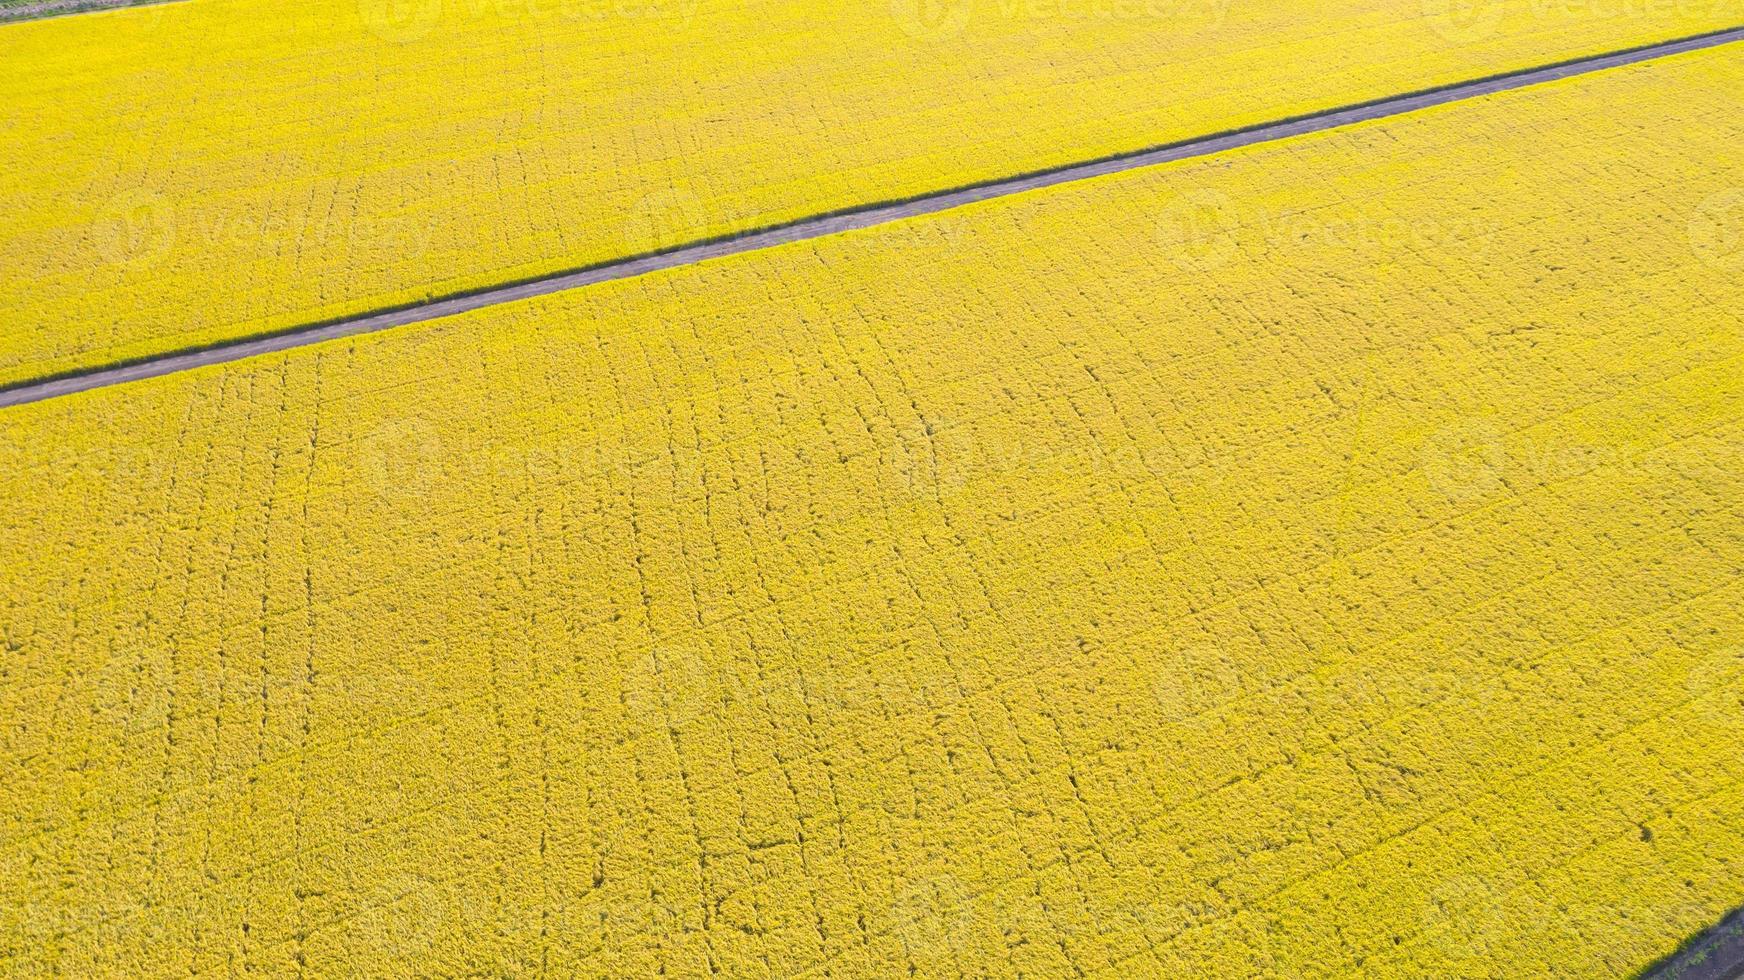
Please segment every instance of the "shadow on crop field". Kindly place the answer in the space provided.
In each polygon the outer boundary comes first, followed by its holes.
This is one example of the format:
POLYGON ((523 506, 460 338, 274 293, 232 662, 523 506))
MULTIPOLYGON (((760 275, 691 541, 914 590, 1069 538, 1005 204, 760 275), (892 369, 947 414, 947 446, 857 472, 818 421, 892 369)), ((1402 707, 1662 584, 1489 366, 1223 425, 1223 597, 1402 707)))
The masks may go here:
POLYGON ((1690 938, 1675 952, 1639 972, 1632 980, 1733 980, 1744 975, 1744 906, 1728 915, 1717 925, 1690 938))

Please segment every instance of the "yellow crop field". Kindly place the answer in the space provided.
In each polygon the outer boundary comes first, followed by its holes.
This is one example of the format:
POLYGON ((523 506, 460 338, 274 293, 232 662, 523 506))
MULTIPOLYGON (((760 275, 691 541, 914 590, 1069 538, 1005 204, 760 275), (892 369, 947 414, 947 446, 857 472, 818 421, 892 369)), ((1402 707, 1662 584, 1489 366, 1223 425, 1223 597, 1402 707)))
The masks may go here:
POLYGON ((337 318, 840 208, 904 197, 1452 81, 1733 25, 1744 18, 1736 0, 1669 3, 1423 0, 1239 3, 1217 0, 878 0, 865 4, 788 3, 771 0, 199 0, 88 16, 0 26, 0 158, 31 163, 0 172, 0 316, 0 385, 337 318))
POLYGON ((1744 62, 1715 50, 1169 166, 1121 174, 412 327, 0 411, 0 529, 10 547, 0 570, 0 972, 84 976, 173 974, 723 976, 1627 976, 1744 899, 1744 289, 1738 203, 1744 182, 1744 62))

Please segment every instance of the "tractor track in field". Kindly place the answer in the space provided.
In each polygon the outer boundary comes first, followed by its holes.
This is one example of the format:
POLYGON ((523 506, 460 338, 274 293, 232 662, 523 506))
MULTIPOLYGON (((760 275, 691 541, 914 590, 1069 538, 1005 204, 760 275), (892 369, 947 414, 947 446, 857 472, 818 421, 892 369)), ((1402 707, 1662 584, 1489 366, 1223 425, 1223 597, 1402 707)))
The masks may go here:
POLYGON ((1717 31, 1430 88, 1135 151, 897 200, 862 205, 667 249, 369 313, 295 327, 288 330, 0 387, 0 409, 431 320, 506 303, 897 221, 1004 196, 1343 127, 1447 104, 1744 40, 1744 25, 1717 31))

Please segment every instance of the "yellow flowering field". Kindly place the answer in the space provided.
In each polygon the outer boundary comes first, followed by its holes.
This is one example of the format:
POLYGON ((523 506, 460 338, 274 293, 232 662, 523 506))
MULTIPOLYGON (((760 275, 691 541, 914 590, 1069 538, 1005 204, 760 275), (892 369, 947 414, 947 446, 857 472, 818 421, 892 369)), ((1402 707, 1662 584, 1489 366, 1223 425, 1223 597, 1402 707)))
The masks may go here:
POLYGON ((1332 0, 1310 3, 1234 3, 1229 0, 885 0, 849 5, 756 0, 194 0, 190 2, 0 26, 0 157, 30 163, 0 171, 0 317, 0 385, 356 314, 850 206, 894 199, 1409 90, 1744 22, 1738 0, 1615 3, 1586 0, 1332 0))
POLYGON ((1744 119, 1734 109, 1744 63, 1717 50, 501 307, 452 319, 0 412, 0 528, 10 546, 0 570, 0 971, 20 976, 221 973, 668 976, 1621 976, 1643 967, 1744 899, 1744 240, 1744 119))

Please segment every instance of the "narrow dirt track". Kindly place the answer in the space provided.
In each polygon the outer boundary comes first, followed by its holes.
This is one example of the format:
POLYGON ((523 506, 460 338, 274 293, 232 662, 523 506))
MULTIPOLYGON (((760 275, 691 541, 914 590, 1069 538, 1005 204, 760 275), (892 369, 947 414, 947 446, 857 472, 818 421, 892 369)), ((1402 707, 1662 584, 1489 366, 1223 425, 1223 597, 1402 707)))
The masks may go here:
POLYGON ((1561 79, 1744 40, 1744 25, 1719 31, 1396 96, 1121 155, 892 202, 873 204, 659 252, 375 313, 301 327, 263 337, 154 357, 143 361, 17 385, 0 392, 0 408, 4 408, 450 316, 490 306, 596 284, 947 210, 976 202, 1103 175, 1220 153, 1228 150, 1346 126, 1561 79))

